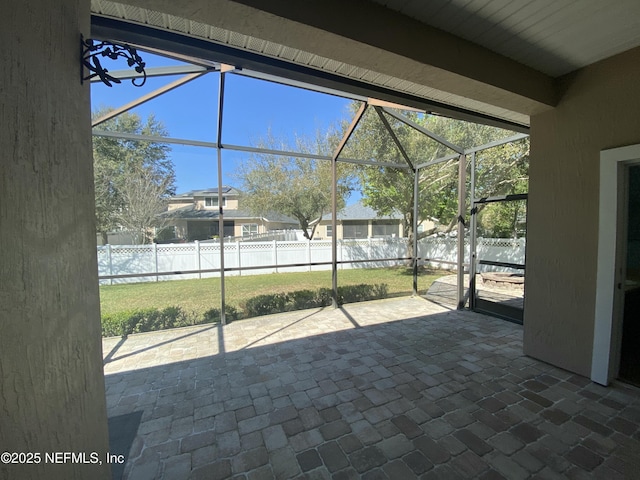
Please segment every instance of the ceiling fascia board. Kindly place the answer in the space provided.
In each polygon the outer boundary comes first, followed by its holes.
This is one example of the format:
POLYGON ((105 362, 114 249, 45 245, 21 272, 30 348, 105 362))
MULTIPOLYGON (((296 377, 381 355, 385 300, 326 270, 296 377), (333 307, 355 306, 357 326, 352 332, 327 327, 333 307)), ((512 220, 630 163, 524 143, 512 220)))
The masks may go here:
MULTIPOLYGON (((488 103, 492 100, 507 102, 495 105, 530 115, 536 112, 517 110, 507 103, 519 103, 523 108, 542 109, 556 106, 559 100, 559 94, 554 78, 530 67, 469 41, 367 0, 306 0, 302 2, 292 2, 288 0, 225 0, 225 2, 242 6, 246 15, 252 15, 257 20, 263 20, 266 26, 269 19, 257 11, 297 24, 299 30, 297 35, 279 29, 272 32, 272 38, 263 37, 270 32, 262 26, 260 38, 308 51, 307 43, 330 49, 333 43, 343 46, 335 48, 336 53, 346 52, 350 46, 346 42, 351 41, 381 50, 376 59, 373 55, 371 61, 380 63, 383 52, 414 61, 426 68, 407 68, 402 78, 419 83, 419 79, 407 76, 429 74, 429 84, 434 88, 463 96, 475 91, 477 100, 488 103), (318 38, 322 31, 342 38, 342 42, 330 42, 330 38, 318 38), (302 34, 302 27, 313 28, 318 35, 302 34), (523 98, 507 98, 510 94, 523 98)), ((328 52, 313 52, 334 59, 328 52)), ((240 32, 252 36, 251 31, 240 32)), ((335 58, 348 64, 348 60, 335 58)), ((368 65, 357 65, 369 69, 368 65)))
POLYGON ((91 34, 92 38, 133 44, 188 56, 205 60, 233 65, 240 69, 250 70, 281 78, 286 85, 286 78, 298 83, 308 84, 310 89, 315 85, 325 89, 340 91, 359 97, 373 97, 378 99, 461 120, 489 125, 514 131, 525 133, 529 130, 528 126, 459 107, 433 101, 405 93, 316 69, 210 41, 158 28, 104 16, 91 15, 91 34))

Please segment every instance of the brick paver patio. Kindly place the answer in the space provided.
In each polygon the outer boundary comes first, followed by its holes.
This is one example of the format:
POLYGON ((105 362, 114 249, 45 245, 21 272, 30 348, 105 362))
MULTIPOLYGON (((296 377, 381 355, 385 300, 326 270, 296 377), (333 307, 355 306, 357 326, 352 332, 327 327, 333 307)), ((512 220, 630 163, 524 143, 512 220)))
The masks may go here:
POLYGON ((277 478, 342 479, 481 478, 485 479, 640 478, 640 391, 621 385, 603 388, 579 376, 522 355, 522 327, 470 312, 451 311, 419 298, 401 298, 346 306, 342 309, 311 310, 235 322, 225 327, 196 327, 103 340, 109 416, 142 411, 142 420, 123 475, 130 480, 165 479, 277 478))

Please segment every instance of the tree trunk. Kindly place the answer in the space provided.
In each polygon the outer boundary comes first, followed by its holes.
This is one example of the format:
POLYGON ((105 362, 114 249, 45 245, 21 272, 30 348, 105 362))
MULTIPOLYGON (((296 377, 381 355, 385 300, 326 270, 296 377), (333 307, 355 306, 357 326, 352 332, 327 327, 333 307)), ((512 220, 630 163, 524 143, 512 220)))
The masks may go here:
MULTIPOLYGON (((408 232, 407 241, 407 257, 408 257, 412 259, 414 258, 414 248, 413 250, 414 242, 414 233, 411 231, 408 232)), ((407 260, 407 266, 412 266, 412 264, 413 260, 407 260)))
POLYGON ((310 240, 312 240, 315 233, 316 229, 319 224, 320 223, 315 223, 313 227, 312 228, 310 236, 307 238, 310 240))
MULTIPOLYGON (((406 233, 407 239, 407 257, 414 259, 414 249, 413 247, 414 241, 413 241, 415 233, 413 230, 413 213, 404 216, 404 228, 406 233)), ((406 263, 407 267, 411 267, 413 260, 407 260, 406 263)))

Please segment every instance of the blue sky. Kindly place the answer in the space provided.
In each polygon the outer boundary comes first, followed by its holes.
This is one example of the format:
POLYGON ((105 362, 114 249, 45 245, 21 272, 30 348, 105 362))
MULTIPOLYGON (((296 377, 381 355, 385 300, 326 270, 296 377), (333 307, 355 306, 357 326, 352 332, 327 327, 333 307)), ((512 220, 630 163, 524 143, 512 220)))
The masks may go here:
MULTIPOLYGON (((226 78, 222 143, 252 146, 270 130, 277 137, 292 138, 294 134, 314 136, 317 130, 323 130, 349 117, 348 107, 350 100, 334 96, 230 74, 226 78)), ((171 137, 212 142, 216 142, 217 105, 219 74, 210 73, 131 110, 144 118, 152 114, 165 125, 171 137)), ((182 192, 195 189, 217 186, 217 155, 215 149, 188 146, 172 145, 171 157, 175 164, 177 192, 182 192)), ((144 86, 139 88, 132 86, 128 80, 112 87, 97 83, 92 83, 92 110, 103 106, 118 107, 175 80, 181 76, 149 78, 144 86)), ((223 150, 223 183, 237 186, 238 181, 233 175, 235 168, 248 154, 223 150)), ((181 62, 141 52, 148 67, 176 65, 181 62)), ((114 71, 125 67, 106 65, 109 70, 114 71)))

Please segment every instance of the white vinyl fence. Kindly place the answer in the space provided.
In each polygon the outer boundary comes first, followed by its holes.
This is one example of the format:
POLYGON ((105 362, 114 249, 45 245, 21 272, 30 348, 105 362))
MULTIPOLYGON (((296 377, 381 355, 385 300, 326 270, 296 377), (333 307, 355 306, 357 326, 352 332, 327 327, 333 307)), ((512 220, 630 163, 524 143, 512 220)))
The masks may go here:
MULTIPOLYGON (((484 260, 525 265, 525 254, 526 238, 515 239, 495 238, 478 238, 477 243, 477 260, 484 260)), ((418 257, 424 259, 440 260, 444 262, 433 261, 423 262, 427 265, 437 268, 455 269, 455 264, 457 260, 457 237, 428 237, 419 241, 418 257)), ((477 269, 478 273, 490 271, 517 272, 513 268, 482 265, 478 265, 477 269)), ((465 256, 464 261, 467 265, 470 261, 470 247, 468 238, 465 238, 465 256)))
MULTIPOLYGON (((196 242, 183 244, 121 245, 111 245, 97 246, 99 276, 149 274, 144 276, 100 280, 100 284, 108 284, 218 277, 220 272, 205 272, 220 268, 220 245, 216 243, 205 243, 196 242), (182 273, 178 272, 206 270, 199 273, 182 273)), ((331 269, 331 242, 326 240, 316 241, 300 241, 232 242, 224 244, 224 265, 226 270, 225 275, 250 275, 283 272, 299 272, 331 269), (309 264, 327 263, 321 266, 309 264)), ((370 239, 338 241, 338 261, 374 260, 366 263, 348 263, 339 265, 339 269, 386 267, 401 265, 403 261, 387 260, 382 259, 407 257, 407 241, 403 238, 370 239)), ((482 259, 524 263, 524 239, 488 239, 479 241, 479 251, 485 251, 482 259)), ((456 262, 457 243, 455 238, 429 237, 420 241, 418 253, 421 258, 437 259, 449 262, 456 262)), ((433 267, 452 268, 450 264, 431 262, 433 267)), ((465 261, 468 261, 468 246, 465 261)))

